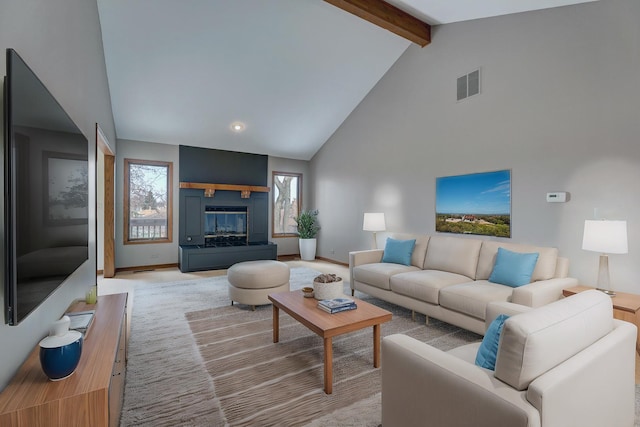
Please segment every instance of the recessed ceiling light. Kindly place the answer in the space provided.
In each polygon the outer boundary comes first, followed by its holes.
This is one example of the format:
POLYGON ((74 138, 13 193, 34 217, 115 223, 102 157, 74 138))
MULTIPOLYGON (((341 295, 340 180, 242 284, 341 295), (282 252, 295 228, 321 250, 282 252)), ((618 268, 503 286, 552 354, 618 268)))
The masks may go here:
POLYGON ((231 122, 230 128, 235 132, 241 132, 245 130, 245 126, 246 127, 244 123, 237 121, 232 123, 231 122))

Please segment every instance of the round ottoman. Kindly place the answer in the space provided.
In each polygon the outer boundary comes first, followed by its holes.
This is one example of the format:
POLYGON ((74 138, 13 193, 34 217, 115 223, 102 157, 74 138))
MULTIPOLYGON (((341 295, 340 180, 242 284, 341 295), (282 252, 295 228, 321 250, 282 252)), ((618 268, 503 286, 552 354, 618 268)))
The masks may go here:
POLYGON ((232 265, 227 272, 227 279, 229 283, 229 295, 232 306, 234 301, 243 304, 250 305, 254 311, 256 305, 271 304, 267 296, 272 293, 288 291, 290 290, 289 282, 290 272, 288 265, 282 262, 271 260, 258 260, 242 262, 232 265))

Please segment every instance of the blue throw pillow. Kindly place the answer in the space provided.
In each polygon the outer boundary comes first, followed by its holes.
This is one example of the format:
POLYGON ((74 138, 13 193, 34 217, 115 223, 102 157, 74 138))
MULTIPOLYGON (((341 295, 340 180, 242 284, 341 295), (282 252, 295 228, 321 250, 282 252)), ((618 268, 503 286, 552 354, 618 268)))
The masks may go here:
POLYGON ((387 238, 383 255, 382 262, 400 264, 410 266, 412 253, 415 245, 415 239, 407 240, 398 240, 390 238, 387 238))
POLYGON ((498 250, 494 267, 488 280, 491 282, 505 285, 513 287, 518 287, 530 283, 532 274, 535 268, 540 253, 523 253, 513 252, 500 247, 498 250))
POLYGON ((487 330, 476 355, 475 364, 486 369, 495 370, 495 366, 500 337, 504 324, 504 323, 509 316, 500 313, 492 322, 487 330))

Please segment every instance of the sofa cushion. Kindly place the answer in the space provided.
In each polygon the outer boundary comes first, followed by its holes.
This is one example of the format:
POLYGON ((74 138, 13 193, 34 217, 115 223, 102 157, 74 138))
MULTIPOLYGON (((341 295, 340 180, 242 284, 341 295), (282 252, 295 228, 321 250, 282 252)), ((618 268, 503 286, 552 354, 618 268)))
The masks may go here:
POLYGON ((415 244, 415 239, 405 240, 399 240, 391 238, 387 238, 384 250, 382 261, 386 263, 393 263, 411 266, 411 258, 415 244))
POLYGON ((472 343, 453 348, 453 349, 446 351, 446 353, 455 357, 462 360, 466 361, 467 363, 474 364, 478 350, 482 342, 478 341, 472 343))
POLYGON ((415 266, 421 269, 423 268, 424 264, 425 257, 430 236, 421 234, 399 233, 393 233, 389 236, 398 240, 406 240, 415 239, 415 244, 411 258, 411 265, 415 266))
POLYGON ((546 247, 489 241, 483 241, 479 256, 476 275, 476 279, 481 280, 487 280, 490 276, 494 266, 499 246, 514 252, 529 253, 537 252, 539 255, 536 265, 531 277, 532 282, 551 279, 555 275, 558 256, 558 248, 546 247))
POLYGON ((500 338, 504 322, 509 316, 500 313, 492 322, 487 330, 480 346, 478 349, 475 361, 476 365, 487 369, 494 370, 500 338))
POLYGON ((495 264, 489 279, 490 282, 497 283, 513 287, 517 287, 531 283, 531 277, 539 256, 538 252, 532 253, 525 253, 513 252, 503 248, 498 248, 495 264))
POLYGON ((589 290, 509 318, 504 325, 496 363, 495 377, 519 390, 525 390, 533 380, 573 356, 604 336, 613 329, 613 312, 611 298, 597 290, 589 290))
POLYGON ((440 289, 451 285, 468 282, 469 278, 462 275, 436 270, 421 270, 397 274, 391 277, 390 282, 391 290, 396 293, 433 304, 439 304, 439 295, 440 289))
POLYGON ((479 254, 482 243, 481 240, 456 237, 441 236, 437 235, 430 238, 425 260, 424 270, 439 270, 464 275, 471 279, 475 279, 479 254))
POLYGON ((400 264, 388 263, 373 263, 369 264, 364 264, 353 268, 353 276, 355 281, 361 282, 376 287, 387 290, 390 290, 390 277, 396 274, 414 271, 419 271, 419 268, 412 266, 405 266, 400 264))
POLYGON ((511 299, 513 288, 484 280, 449 286, 440 290, 439 303, 442 307, 449 309, 483 320, 485 319, 486 311, 486 307, 489 302, 498 301, 507 302, 511 299))

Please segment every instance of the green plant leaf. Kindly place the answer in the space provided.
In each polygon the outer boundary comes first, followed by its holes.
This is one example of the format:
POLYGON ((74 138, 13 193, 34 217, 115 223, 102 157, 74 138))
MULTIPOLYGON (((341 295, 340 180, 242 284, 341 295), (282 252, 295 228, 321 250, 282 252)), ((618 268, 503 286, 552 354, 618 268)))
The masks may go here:
POLYGON ((318 210, 310 210, 308 211, 302 211, 299 216, 294 219, 297 224, 297 228, 298 232, 300 238, 305 239, 316 238, 317 235, 320 228, 317 217, 318 215, 318 210))

